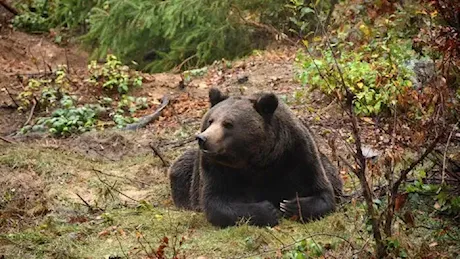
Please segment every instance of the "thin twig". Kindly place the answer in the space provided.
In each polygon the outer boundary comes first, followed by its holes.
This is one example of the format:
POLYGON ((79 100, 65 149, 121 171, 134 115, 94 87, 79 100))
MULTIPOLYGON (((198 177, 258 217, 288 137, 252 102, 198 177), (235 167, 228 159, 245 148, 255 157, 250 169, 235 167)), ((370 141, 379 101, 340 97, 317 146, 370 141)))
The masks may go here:
POLYGON ((398 191, 401 184, 406 181, 408 173, 410 172, 430 154, 434 149, 438 143, 442 136, 443 135, 439 135, 416 161, 412 162, 409 167, 402 171, 400 176, 391 188, 391 191, 389 195, 391 199, 388 206, 386 211, 385 222, 385 231, 387 235, 391 235, 391 227, 393 220, 394 213, 398 191))
POLYGON ((77 193, 75 193, 86 206, 91 210, 92 210, 92 206, 85 200, 77 193))
POLYGON ((168 143, 163 146, 172 146, 169 148, 177 148, 185 145, 192 142, 196 141, 196 139, 195 137, 192 137, 185 139, 174 142, 168 143))
POLYGON ((67 52, 69 51, 67 50, 69 49, 65 48, 65 53, 64 51, 65 55, 67 69, 66 74, 69 74, 71 72, 70 67, 70 65, 67 52))
POLYGON ((118 236, 118 232, 115 232, 115 235, 120 247, 120 249, 122 252, 126 260, 127 258, 128 260, 128 255, 124 252, 121 242, 118 236))
POLYGON ((162 162, 164 167, 169 167, 169 163, 165 160, 160 152, 157 148, 153 143, 151 143, 149 144, 155 155, 159 157, 162 162))
POLYGON ((197 56, 197 54, 195 54, 187 58, 178 65, 172 69, 173 70, 171 71, 176 73, 180 71, 183 65, 187 63, 189 61, 197 56))
POLYGON ((442 172, 441 178, 442 178, 441 184, 444 184, 445 175, 446 161, 446 156, 447 152, 450 142, 452 135, 456 128, 457 128, 458 122, 453 126, 452 130, 449 135, 446 145, 443 157, 442 172))
POLYGON ((33 101, 33 105, 30 111, 29 116, 23 126, 24 127, 28 125, 31 120, 35 110, 37 103, 34 99, 33 101))
POLYGON ((0 136, 0 140, 1 140, 8 143, 12 144, 16 143, 12 141, 8 139, 7 139, 4 137, 0 136))
POLYGON ((9 76, 23 77, 32 78, 39 78, 55 76, 56 74, 56 72, 54 71, 49 72, 47 71, 43 71, 41 72, 25 73, 21 73, 9 74, 9 76))
POLYGON ((79 198, 88 208, 91 212, 95 211, 97 209, 97 210, 101 210, 103 209, 97 208, 96 207, 96 209, 92 206, 77 193, 75 193, 79 198))
POLYGON ((96 170, 98 169, 93 169, 93 170, 96 174, 96 175, 99 180, 100 181, 104 184, 111 189, 115 191, 121 195, 123 195, 123 196, 136 202, 139 202, 139 200, 137 200, 127 195, 110 185, 105 181, 102 179, 100 177, 98 173, 102 171, 96 170))
POLYGON ((92 169, 96 171, 97 171, 101 174, 108 176, 117 178, 127 180, 131 182, 137 182, 144 185, 148 185, 148 183, 141 181, 133 179, 128 177, 115 175, 115 174, 106 173, 96 169, 92 169))
POLYGON ((442 136, 443 135, 439 135, 426 150, 422 156, 417 159, 419 160, 414 161, 410 166, 401 172, 401 175, 395 183, 392 188, 392 192, 396 193, 401 183, 405 181, 407 177, 407 174, 411 171, 431 153, 434 149, 438 143, 442 136))

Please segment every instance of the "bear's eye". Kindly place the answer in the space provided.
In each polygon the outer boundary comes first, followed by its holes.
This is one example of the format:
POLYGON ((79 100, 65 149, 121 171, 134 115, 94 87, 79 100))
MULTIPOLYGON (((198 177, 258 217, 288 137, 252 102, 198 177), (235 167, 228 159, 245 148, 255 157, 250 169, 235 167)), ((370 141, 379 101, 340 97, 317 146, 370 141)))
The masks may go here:
POLYGON ((215 121, 213 119, 209 119, 208 122, 209 126, 210 125, 215 121))
POLYGON ((225 128, 229 129, 233 128, 233 124, 230 122, 223 122, 224 129, 225 128))

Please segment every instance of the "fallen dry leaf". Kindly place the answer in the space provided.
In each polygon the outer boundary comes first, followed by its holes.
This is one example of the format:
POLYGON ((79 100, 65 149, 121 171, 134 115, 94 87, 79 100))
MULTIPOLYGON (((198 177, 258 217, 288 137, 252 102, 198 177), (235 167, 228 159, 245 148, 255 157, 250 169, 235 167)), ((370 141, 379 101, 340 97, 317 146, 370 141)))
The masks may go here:
POLYGON ((407 193, 402 193, 404 194, 398 194, 396 198, 395 205, 395 211, 398 211, 405 205, 408 195, 407 193))
POLYGON ((436 242, 434 242, 430 244, 429 245, 430 248, 435 247, 439 244, 436 242))

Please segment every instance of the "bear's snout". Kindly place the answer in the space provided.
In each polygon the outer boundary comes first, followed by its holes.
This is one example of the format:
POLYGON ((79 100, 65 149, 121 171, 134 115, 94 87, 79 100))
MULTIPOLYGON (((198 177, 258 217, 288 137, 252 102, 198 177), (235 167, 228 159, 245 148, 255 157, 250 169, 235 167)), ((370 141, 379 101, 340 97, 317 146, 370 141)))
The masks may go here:
POLYGON ((196 136, 196 140, 198 141, 198 144, 201 150, 206 150, 205 144, 207 140, 207 138, 203 135, 201 134, 196 136))

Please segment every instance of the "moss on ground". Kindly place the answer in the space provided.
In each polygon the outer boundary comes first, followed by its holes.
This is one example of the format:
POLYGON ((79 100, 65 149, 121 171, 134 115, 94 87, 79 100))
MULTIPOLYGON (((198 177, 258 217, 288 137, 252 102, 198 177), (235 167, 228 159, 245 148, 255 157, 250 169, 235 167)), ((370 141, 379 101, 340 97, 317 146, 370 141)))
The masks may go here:
MULTIPOLYGON (((138 258, 162 256, 170 258, 175 256, 189 258, 297 258, 301 257, 332 258, 370 257, 373 251, 371 234, 367 231, 364 206, 358 202, 344 205, 338 211, 320 220, 305 224, 284 220, 275 228, 258 228, 242 223, 238 226, 222 229, 211 226, 202 213, 178 210, 171 203, 168 179, 166 173, 167 169, 158 158, 146 153, 126 156, 116 161, 99 158, 91 158, 64 145, 50 147, 41 142, 3 145, 0 150, 0 213, 4 219, 0 223, 0 254, 7 258, 96 258, 121 257, 138 258), (24 185, 24 181, 40 183, 31 189, 24 185), (34 197, 29 192, 40 194, 34 197)), ((400 249, 395 257, 458 257, 458 247, 459 229, 451 226, 448 236, 441 232, 450 223, 417 211, 417 228, 406 228, 399 219, 396 223, 395 241, 400 249), (425 225, 434 228, 429 232, 424 229, 425 225)), ((165 152, 165 157, 171 160, 177 156, 177 149, 165 152)))

